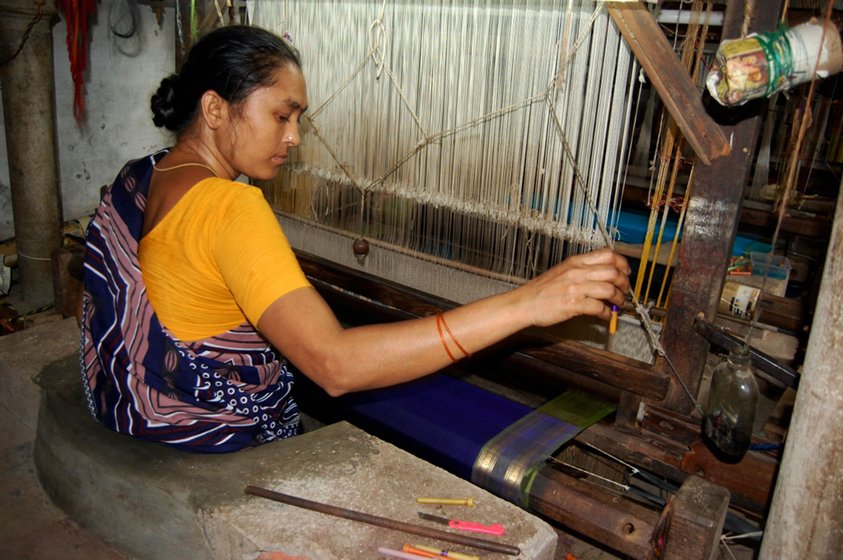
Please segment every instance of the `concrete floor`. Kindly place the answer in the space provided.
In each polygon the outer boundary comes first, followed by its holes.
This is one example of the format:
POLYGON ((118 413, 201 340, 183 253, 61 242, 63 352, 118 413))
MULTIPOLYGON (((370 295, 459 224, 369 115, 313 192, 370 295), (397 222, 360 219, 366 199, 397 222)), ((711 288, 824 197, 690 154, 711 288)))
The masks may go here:
MULTIPOLYGON (((125 556, 105 545, 76 524, 50 502, 44 494, 35 476, 32 460, 32 442, 13 437, 10 442, 6 437, 0 450, 0 461, 4 466, 4 476, 0 481, 0 493, 2 500, 0 511, 0 558, 12 560, 44 560, 54 558, 62 558, 66 560, 124 560, 125 556)), ((3 422, 3 434, 11 434, 7 424, 3 422)))
POLYGON ((0 337, 0 432, 3 436, 0 446, 0 462, 3 466, 3 475, 0 479, 0 558, 12 560, 44 560, 54 558, 69 560, 125 560, 125 556, 101 542, 75 523, 49 501, 37 480, 32 455, 37 415, 38 388, 32 381, 43 364, 76 351, 72 336, 76 328, 74 321, 62 320, 53 314, 45 313, 31 329, 0 337))
MULTIPOLYGON (((127 560, 127 556, 102 542, 71 519, 48 499, 38 481, 32 457, 37 421, 38 385, 33 382, 44 365, 77 352, 78 332, 74 319, 63 319, 53 311, 47 311, 32 320, 26 329, 0 337, 0 433, 5 434, 0 446, 0 464, 4 465, 4 475, 0 480, 0 559, 35 560, 61 558, 65 560, 127 560)), ((556 559, 569 560, 572 556, 579 560, 613 560, 618 557, 595 547, 561 531, 557 531, 559 535, 556 559)))

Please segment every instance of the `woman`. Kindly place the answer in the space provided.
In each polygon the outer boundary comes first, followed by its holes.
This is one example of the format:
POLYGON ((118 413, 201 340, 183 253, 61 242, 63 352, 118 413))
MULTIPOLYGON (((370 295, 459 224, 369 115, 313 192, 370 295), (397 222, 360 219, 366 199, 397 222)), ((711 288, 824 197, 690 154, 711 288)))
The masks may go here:
POLYGON ((527 327, 551 325, 583 314, 609 319, 611 305, 621 305, 629 286, 627 261, 607 249, 573 257, 519 288, 430 317, 391 324, 344 328, 305 278, 274 215, 258 189, 233 180, 241 175, 270 180, 299 141, 299 122, 309 102, 298 54, 282 39, 255 27, 234 26, 218 29, 200 40, 192 49, 180 73, 164 79, 152 102, 155 124, 176 132, 175 147, 127 164, 105 196, 89 229, 83 309, 82 363, 90 411, 111 429, 189 450, 207 452, 231 451, 297 433, 299 411, 290 396, 292 381, 285 359, 332 396, 401 383, 436 371, 527 327))

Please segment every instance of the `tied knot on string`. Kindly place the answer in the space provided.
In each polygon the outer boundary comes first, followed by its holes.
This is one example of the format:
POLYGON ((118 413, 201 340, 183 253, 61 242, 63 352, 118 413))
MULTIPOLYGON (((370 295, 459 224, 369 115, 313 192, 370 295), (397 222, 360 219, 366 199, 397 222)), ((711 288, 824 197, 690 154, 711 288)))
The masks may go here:
POLYGON ((385 3, 384 1, 379 15, 370 25, 368 31, 368 38, 369 52, 373 62, 377 68, 376 73, 376 79, 379 79, 382 73, 385 62, 386 31, 383 22, 385 10, 385 3))

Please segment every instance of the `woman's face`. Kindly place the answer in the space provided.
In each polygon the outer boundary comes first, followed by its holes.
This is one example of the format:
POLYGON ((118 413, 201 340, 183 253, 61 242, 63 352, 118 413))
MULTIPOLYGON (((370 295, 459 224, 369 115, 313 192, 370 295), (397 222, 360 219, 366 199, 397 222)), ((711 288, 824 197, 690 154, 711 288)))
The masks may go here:
POLYGON ((300 69, 291 63, 276 71, 273 85, 255 90, 246 99, 240 107, 240 111, 232 123, 232 134, 230 158, 235 170, 252 178, 266 180, 274 178, 279 167, 287 160, 289 150, 300 143, 299 121, 308 104, 305 80, 300 69))

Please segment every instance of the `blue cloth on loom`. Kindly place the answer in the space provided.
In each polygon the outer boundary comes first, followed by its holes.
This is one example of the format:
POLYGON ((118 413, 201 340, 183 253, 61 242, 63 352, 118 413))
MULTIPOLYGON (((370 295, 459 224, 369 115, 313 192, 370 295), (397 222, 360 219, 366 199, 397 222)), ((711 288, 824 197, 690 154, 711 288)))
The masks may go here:
MULTIPOLYGON (((634 244, 640 244, 644 242, 649 226, 649 214, 633 211, 621 211, 617 223, 619 241, 634 244)), ((732 249, 732 256, 748 255, 750 251, 767 252, 771 251, 771 245, 749 234, 740 233, 736 235, 732 249)), ((678 219, 678 215, 669 214, 665 227, 663 243, 672 241, 676 235, 676 230, 678 219)), ((657 236, 661 229, 661 218, 659 218, 654 231, 657 236)), ((613 217, 609 216, 609 223, 612 223, 613 217)))
POLYGON ((404 449, 465 479, 470 480, 475 459, 485 444, 520 419, 533 412, 532 408, 510 400, 445 374, 435 374, 415 381, 387 388, 346 395, 339 400, 348 407, 349 419, 363 428, 404 449))

